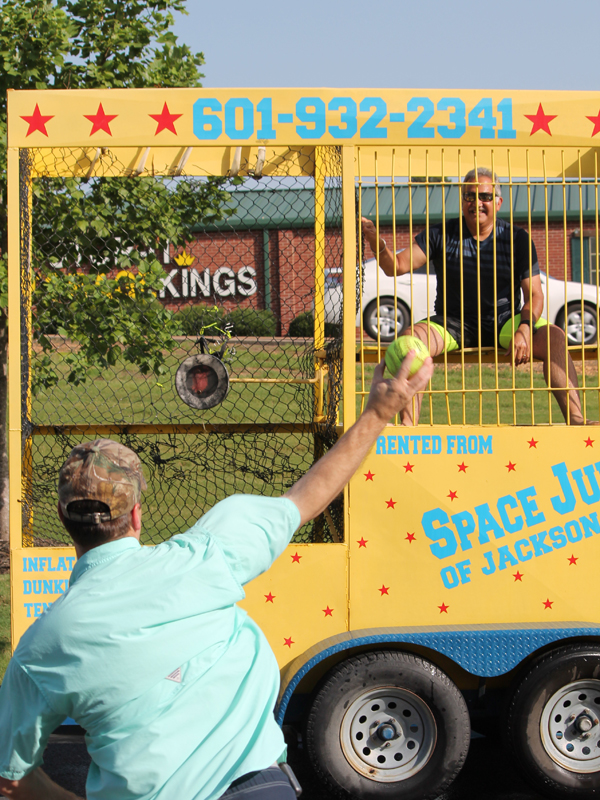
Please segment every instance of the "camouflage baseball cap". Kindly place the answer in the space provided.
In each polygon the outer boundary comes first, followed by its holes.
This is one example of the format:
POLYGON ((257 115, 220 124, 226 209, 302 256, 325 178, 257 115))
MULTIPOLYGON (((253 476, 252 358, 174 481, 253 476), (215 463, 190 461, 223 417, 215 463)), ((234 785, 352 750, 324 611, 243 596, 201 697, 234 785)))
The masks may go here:
POLYGON ((141 491, 146 489, 147 485, 143 475, 139 458, 133 451, 121 444, 108 439, 102 439, 80 444, 73 449, 60 470, 58 485, 59 502, 64 516, 70 520, 96 523, 120 517, 130 512, 140 500, 141 491), (82 514, 68 509, 71 503, 84 500, 97 500, 107 505, 110 512, 82 514))

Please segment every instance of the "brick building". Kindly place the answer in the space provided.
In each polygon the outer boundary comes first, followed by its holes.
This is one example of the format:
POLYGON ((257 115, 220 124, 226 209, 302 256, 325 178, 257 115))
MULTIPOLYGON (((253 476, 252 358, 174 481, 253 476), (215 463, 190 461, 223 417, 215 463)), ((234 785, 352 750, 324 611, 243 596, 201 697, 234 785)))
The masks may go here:
MULTIPOLYGON (((271 310, 278 321, 280 334, 286 334, 293 319, 301 313, 312 309, 314 289, 314 191, 306 186, 263 188, 259 183, 257 188, 233 191, 229 207, 232 214, 225 220, 199 229, 184 252, 176 252, 171 246, 164 254, 166 276, 160 297, 173 311, 191 303, 210 303, 228 308, 245 307, 271 310)), ((584 282, 596 283, 597 213, 597 187, 584 185, 514 185, 512 192, 513 221, 516 225, 532 231, 541 268, 557 279, 581 280, 582 268, 584 282)), ((361 213, 374 219, 378 207, 381 232, 391 245, 394 213, 396 222, 396 250, 409 246, 411 227, 413 236, 425 227, 428 210, 430 225, 459 215, 459 185, 446 184, 442 195, 442 186, 412 186, 410 198, 408 185, 397 185, 394 198, 390 185, 361 188, 361 213)), ((326 267, 341 266, 340 189, 326 190, 326 267)), ((499 216, 509 220, 511 194, 507 186, 503 186, 504 203, 499 216)))

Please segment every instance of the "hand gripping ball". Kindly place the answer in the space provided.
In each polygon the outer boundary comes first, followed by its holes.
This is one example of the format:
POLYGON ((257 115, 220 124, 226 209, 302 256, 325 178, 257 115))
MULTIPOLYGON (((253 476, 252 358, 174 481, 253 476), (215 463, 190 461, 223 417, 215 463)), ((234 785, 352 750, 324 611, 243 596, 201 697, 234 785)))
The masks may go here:
POLYGON ((390 344, 386 352, 385 359, 385 364, 392 375, 395 376, 398 372, 404 359, 411 350, 415 351, 416 355, 412 362, 409 373, 410 376, 414 375, 420 368, 423 364, 425 359, 430 355, 426 345, 419 338, 412 336, 401 336, 390 344))

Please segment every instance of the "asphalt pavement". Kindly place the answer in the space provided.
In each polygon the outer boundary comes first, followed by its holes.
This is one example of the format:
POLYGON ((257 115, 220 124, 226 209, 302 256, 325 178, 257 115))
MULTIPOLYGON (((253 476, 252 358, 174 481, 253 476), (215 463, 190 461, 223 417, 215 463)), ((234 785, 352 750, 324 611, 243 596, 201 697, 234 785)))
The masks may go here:
MULTIPOLYGON (((543 800, 542 796, 530 790, 507 761, 501 743, 493 738, 480 737, 472 740, 467 761, 459 777, 440 800, 515 800, 543 800)), ((47 749, 44 758, 44 767, 50 776, 63 787, 83 797, 89 760, 83 741, 67 737, 54 737, 47 749)), ((303 800, 333 800, 334 796, 323 788, 313 775, 304 751, 300 744, 289 748, 288 759, 304 789, 303 800)))

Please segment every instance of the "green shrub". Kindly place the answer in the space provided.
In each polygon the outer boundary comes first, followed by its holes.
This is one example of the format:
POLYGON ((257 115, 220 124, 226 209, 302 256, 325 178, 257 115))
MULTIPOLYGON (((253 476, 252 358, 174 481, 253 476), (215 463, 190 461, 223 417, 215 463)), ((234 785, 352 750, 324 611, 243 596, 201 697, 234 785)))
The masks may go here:
POLYGON ((208 337, 218 335, 219 331, 224 329, 225 323, 225 311, 215 306, 210 306, 199 304, 185 307, 175 314, 176 323, 181 335, 196 336, 204 335, 208 337))
POLYGON ((231 326, 231 336, 245 336, 272 337, 276 335, 277 329, 277 324, 274 314, 269 310, 259 310, 251 308, 237 308, 228 313, 224 321, 231 326))
MULTIPOLYGON (((314 317, 312 312, 303 312, 294 319, 290 325, 289 332, 289 337, 300 337, 311 338, 314 334, 314 317)), ((341 334, 341 325, 326 322, 324 332, 326 337, 335 338, 341 334)))
POLYGON ((237 308, 229 311, 220 307, 197 304, 182 308, 175 316, 177 326, 181 335, 195 336, 204 335, 208 337, 216 336, 227 327, 232 336, 247 336, 268 337, 275 336, 277 331, 276 319, 271 311, 248 308, 237 308))

